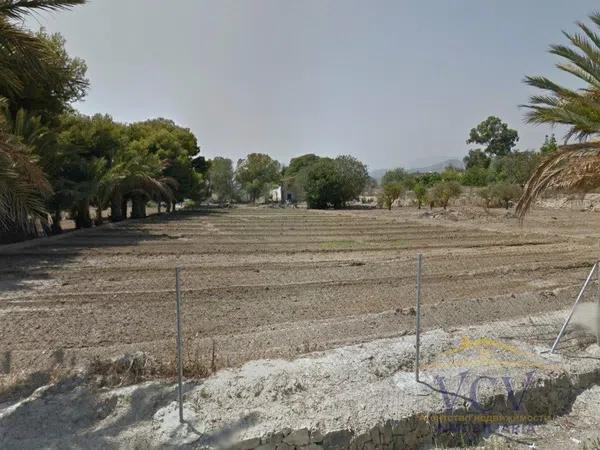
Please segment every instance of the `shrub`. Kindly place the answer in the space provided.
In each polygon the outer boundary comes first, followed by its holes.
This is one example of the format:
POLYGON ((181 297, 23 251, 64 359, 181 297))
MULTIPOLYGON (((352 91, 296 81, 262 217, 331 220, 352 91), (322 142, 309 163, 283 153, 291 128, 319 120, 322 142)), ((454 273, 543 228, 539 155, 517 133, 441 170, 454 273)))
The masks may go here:
POLYGON ((462 192, 462 188, 460 184, 456 181, 442 181, 442 182, 435 184, 430 190, 429 194, 431 201, 440 206, 446 209, 449 203, 450 199, 458 197, 462 192))
POLYGON ((491 204, 493 199, 493 195, 492 190, 490 186, 487 186, 483 188, 478 192, 479 197, 483 200, 483 205, 484 209, 487 209, 491 207, 491 204))
POLYGON ((486 209, 492 207, 503 207, 507 209, 509 208, 511 203, 518 200, 522 192, 522 188, 518 185, 505 182, 501 182, 490 185, 483 188, 478 192, 479 197, 483 200, 483 207, 486 209))
POLYGON ((510 203, 518 200, 522 193, 522 189, 519 185, 503 182, 491 186, 492 197, 500 204, 507 209, 510 207, 510 203))
POLYGON ((421 209, 423 202, 424 204, 427 200, 427 190, 425 186, 420 182, 417 182, 413 187, 413 192, 414 192, 417 203, 418 209, 421 209))
POLYGON ((490 174, 489 173, 488 169, 480 167, 474 166, 476 167, 471 167, 464 172, 462 180, 462 184, 466 186, 486 186, 490 174))
POLYGON ((382 205, 390 211, 394 202, 403 194, 405 190, 404 185, 400 182, 391 182, 383 185, 382 201, 382 205))

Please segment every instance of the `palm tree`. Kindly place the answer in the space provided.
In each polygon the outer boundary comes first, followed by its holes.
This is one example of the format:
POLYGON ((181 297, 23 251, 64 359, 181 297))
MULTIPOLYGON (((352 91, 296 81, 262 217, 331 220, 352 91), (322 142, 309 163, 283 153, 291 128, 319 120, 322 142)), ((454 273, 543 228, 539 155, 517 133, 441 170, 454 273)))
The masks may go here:
POLYGON ((39 11, 55 11, 69 8, 76 5, 84 4, 86 0, 0 0, 0 91, 9 95, 17 93, 23 88, 22 77, 27 77, 33 79, 43 76, 45 71, 44 64, 48 49, 45 43, 30 33, 21 26, 26 16, 39 11))
POLYGON ((13 106, 9 101, 23 89, 23 79, 39 80, 47 75, 44 62, 48 54, 48 49, 45 43, 20 26, 26 15, 43 10, 55 11, 84 3, 86 0, 1 0, 0 5, 0 105, 3 109, 0 121, 0 229, 5 230, 31 232, 33 221, 46 217, 42 199, 43 195, 48 194, 51 190, 46 178, 33 154, 31 139, 35 136, 24 136, 31 131, 22 127, 26 125, 37 126, 34 119, 27 121, 25 113, 20 111, 15 115, 14 122, 6 112, 13 106))
MULTIPOLYGON (((584 83, 583 87, 575 90, 565 87, 542 76, 526 77, 525 83, 542 90, 542 94, 532 96, 528 105, 522 105, 528 109, 526 116, 527 123, 540 124, 563 125, 569 127, 565 137, 565 144, 557 151, 544 158, 527 183, 517 206, 517 214, 523 218, 537 197, 544 191, 557 190, 572 192, 587 192, 600 186, 600 142, 594 142, 593 138, 600 136, 600 36, 584 23, 578 22, 580 33, 563 33, 569 41, 570 45, 552 45, 549 52, 563 59, 556 66, 561 70, 575 77, 584 83), (571 138, 576 138, 580 143, 566 145, 571 138)), ((600 13, 593 13, 590 18, 594 25, 600 29, 600 13)))
POLYGON ((88 160, 82 158, 76 166, 71 169, 71 175, 64 181, 64 185, 60 193, 67 198, 72 207, 72 214, 75 219, 76 228, 82 228, 91 227, 93 222, 90 216, 90 207, 93 205, 100 209, 100 216, 96 218, 101 219, 102 202, 100 199, 103 193, 103 187, 105 178, 107 171, 107 161, 103 158, 93 158, 88 160))
POLYGON ((35 220, 46 220, 46 215, 43 205, 43 197, 51 192, 51 188, 34 154, 33 149, 36 145, 43 147, 47 130, 40 123, 38 117, 30 117, 21 109, 13 121, 6 108, 2 108, 0 116, 0 229, 4 230, 32 232, 35 220))
POLYGON ((42 195, 50 193, 51 189, 43 173, 29 148, 24 145, 14 136, 0 130, 0 229, 7 231, 17 231, 21 230, 27 233, 32 233, 36 218, 43 221, 46 217, 42 195))
POLYGON ((174 201, 174 192, 177 187, 177 183, 174 179, 167 177, 160 177, 162 164, 157 155, 148 151, 124 150, 116 156, 115 161, 105 180, 105 193, 110 200, 111 210, 111 221, 123 220, 126 216, 126 208, 128 199, 132 200, 132 218, 142 218, 146 216, 146 204, 149 199, 154 199, 158 201, 174 201))

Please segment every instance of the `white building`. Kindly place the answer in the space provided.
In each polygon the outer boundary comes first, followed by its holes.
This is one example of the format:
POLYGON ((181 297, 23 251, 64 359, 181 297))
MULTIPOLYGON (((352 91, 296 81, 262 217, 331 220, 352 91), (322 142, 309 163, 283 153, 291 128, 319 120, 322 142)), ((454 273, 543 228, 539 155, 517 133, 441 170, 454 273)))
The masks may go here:
POLYGON ((269 194, 271 201, 276 202, 282 202, 283 197, 282 193, 283 191, 282 186, 279 186, 274 189, 271 190, 269 194))

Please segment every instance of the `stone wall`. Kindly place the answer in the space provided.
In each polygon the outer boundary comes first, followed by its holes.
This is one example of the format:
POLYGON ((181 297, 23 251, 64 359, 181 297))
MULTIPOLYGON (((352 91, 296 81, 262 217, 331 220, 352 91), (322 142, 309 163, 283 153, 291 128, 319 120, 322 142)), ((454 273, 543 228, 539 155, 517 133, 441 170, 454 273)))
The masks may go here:
POLYGON ((413 449, 432 442, 433 436, 430 425, 414 417, 413 417, 402 421, 387 421, 383 424, 374 427, 366 433, 356 434, 350 430, 340 430, 331 432, 324 435, 317 430, 300 429, 294 430, 287 429, 276 433, 269 434, 261 439, 257 438, 238 443, 233 449, 238 450, 317 450, 321 449, 334 450, 340 449, 361 450, 372 450, 413 449))
MULTIPOLYGON (((261 438, 250 439, 239 443, 232 448, 239 450, 363 450, 411 450, 438 445, 455 447, 466 441, 477 442, 483 431, 477 424, 470 429, 458 433, 438 432, 444 426, 438 421, 436 413, 432 412, 434 416, 414 415, 402 420, 388 420, 365 433, 355 433, 350 430, 339 430, 323 434, 317 430, 300 429, 296 430, 287 429, 279 432, 269 434, 261 438)), ((517 389, 514 393, 515 397, 524 399, 523 410, 517 413, 542 417, 553 417, 566 414, 578 395, 584 390, 600 383, 600 368, 573 376, 565 373, 555 378, 539 378, 525 391, 517 389)), ((485 415, 495 415, 508 417, 516 412, 511 408, 509 399, 504 395, 493 395, 484 402, 485 415)), ((452 412, 456 415, 463 416, 473 414, 484 414, 479 410, 473 409, 473 404, 452 412)))

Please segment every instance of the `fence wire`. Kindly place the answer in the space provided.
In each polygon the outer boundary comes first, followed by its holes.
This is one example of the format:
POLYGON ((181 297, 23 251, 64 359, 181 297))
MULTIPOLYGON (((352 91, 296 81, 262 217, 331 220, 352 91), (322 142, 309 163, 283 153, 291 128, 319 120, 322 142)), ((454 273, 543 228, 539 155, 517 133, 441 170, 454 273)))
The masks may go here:
MULTIPOLYGON (((519 266, 510 271, 489 272, 488 295, 480 295, 487 290, 484 286, 473 284, 474 278, 469 271, 452 274, 454 282, 448 288, 447 271, 440 267, 435 259, 424 254, 421 277, 421 300, 419 324, 421 329, 422 341, 419 351, 421 362, 420 372, 425 371, 441 355, 455 354, 458 359, 461 352, 478 352, 483 364, 506 352, 521 353, 525 359, 522 365, 535 364, 535 355, 525 355, 522 344, 543 353, 550 353, 556 341, 556 352, 565 353, 581 351, 600 340, 600 271, 594 261, 571 270, 572 275, 567 284, 555 274, 548 274, 542 271, 519 271, 519 266), (427 333, 443 332, 450 342, 450 348, 442 349, 436 345, 433 337, 427 338, 427 333), (564 325, 564 334, 557 343, 557 338, 564 325), (581 297, 575 306, 579 292, 581 297)), ((508 362, 497 360, 499 366, 508 362)))

